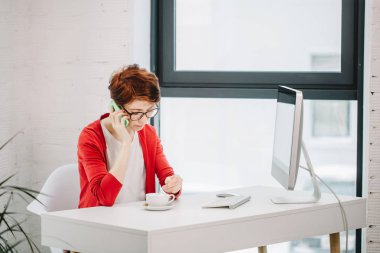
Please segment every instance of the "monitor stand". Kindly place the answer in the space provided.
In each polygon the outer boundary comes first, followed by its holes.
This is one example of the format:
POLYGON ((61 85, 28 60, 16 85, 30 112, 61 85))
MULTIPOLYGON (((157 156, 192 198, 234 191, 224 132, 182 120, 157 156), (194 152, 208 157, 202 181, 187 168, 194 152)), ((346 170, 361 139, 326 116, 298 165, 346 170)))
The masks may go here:
POLYGON ((309 156, 305 145, 303 141, 302 142, 302 151, 304 155, 307 164, 307 168, 303 168, 309 171, 311 179, 313 186, 313 194, 311 195, 308 194, 303 192, 289 192, 289 191, 284 194, 284 196, 276 196, 271 198, 271 201, 276 204, 297 204, 312 203, 316 203, 320 200, 321 196, 321 192, 320 189, 314 170, 312 166, 311 161, 309 156))

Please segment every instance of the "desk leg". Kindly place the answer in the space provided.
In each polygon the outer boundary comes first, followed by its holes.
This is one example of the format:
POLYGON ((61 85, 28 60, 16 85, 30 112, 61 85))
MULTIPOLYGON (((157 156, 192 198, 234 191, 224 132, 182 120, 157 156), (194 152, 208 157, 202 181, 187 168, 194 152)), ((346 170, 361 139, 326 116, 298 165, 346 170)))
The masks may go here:
POLYGON ((330 243, 330 253, 340 253, 340 234, 338 233, 334 233, 329 235, 330 243))
POLYGON ((259 247, 258 248, 258 253, 267 253, 267 246, 261 246, 259 247))

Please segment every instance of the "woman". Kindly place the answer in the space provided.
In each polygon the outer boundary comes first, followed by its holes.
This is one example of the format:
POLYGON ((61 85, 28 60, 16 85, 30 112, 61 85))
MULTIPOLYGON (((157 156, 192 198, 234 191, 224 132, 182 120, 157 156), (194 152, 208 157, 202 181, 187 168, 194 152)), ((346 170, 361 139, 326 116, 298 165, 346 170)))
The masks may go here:
POLYGON ((182 182, 181 176, 175 175, 164 154, 162 146, 154 128, 147 124, 148 119, 153 117, 157 114, 158 108, 157 104, 161 98, 157 76, 136 65, 130 65, 113 74, 111 78, 109 87, 111 98, 122 109, 102 115, 99 119, 85 127, 81 132, 78 143, 78 161, 81 191, 80 195, 79 208, 98 206, 111 206, 116 203, 122 203, 145 200, 145 194, 155 192, 155 174, 163 190, 169 194, 173 194, 177 197, 181 194, 182 182), (130 123, 125 127, 125 120, 130 123))

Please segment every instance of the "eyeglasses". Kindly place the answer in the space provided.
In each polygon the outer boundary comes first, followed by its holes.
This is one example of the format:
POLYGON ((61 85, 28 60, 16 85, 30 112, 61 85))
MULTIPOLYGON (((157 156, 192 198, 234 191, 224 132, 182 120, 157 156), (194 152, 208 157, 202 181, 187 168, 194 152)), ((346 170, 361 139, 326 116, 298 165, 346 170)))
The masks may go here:
POLYGON ((159 111, 159 107, 156 105, 157 107, 146 112, 128 112, 123 106, 124 111, 130 116, 130 120, 135 121, 140 120, 144 115, 148 118, 152 118, 157 115, 158 111, 159 111))

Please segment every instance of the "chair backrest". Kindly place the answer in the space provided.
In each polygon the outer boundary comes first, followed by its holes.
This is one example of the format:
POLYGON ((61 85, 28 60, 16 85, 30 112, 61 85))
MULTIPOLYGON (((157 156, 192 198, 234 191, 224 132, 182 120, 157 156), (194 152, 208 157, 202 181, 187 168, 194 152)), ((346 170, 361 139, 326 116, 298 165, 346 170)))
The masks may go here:
POLYGON ((46 212, 57 211, 77 208, 78 206, 80 190, 78 168, 77 164, 69 164, 60 167, 54 170, 49 176, 43 186, 40 192, 44 194, 38 194, 37 199, 43 203, 44 205, 35 200, 30 203, 27 207, 27 210, 33 213, 40 215, 46 212))

